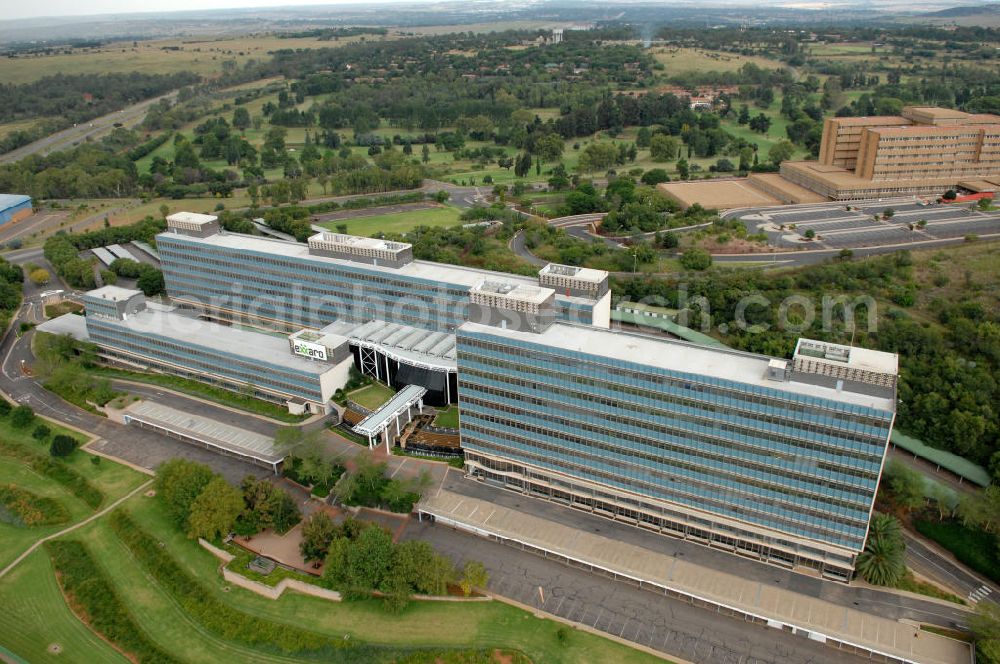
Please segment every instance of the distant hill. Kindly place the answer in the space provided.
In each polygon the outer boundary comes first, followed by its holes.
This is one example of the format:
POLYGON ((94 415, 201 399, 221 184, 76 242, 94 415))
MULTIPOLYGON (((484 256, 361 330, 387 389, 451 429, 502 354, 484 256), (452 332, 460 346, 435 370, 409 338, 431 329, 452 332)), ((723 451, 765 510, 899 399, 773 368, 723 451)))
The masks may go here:
POLYGON ((920 16, 924 18, 961 18, 980 15, 991 15, 1000 14, 1000 5, 996 4, 988 4, 986 5, 962 6, 931 12, 926 12, 920 16))

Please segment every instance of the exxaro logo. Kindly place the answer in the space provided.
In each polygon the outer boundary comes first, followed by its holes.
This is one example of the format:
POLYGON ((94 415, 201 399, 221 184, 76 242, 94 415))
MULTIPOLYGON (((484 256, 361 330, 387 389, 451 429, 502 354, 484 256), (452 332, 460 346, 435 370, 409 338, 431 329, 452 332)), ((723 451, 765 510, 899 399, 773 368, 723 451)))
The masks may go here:
POLYGON ((315 359, 326 361, 327 357, 326 349, 324 346, 303 341, 293 341, 293 351, 295 354, 315 359))

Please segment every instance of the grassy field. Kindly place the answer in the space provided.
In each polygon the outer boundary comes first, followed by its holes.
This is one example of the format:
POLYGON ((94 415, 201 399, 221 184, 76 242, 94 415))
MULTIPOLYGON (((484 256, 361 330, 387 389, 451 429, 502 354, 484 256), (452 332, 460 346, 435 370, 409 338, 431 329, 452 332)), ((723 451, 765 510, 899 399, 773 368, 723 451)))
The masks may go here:
POLYGON ((457 405, 452 404, 444 410, 439 412, 435 418, 434 423, 437 426, 447 428, 458 428, 459 424, 459 411, 457 405))
MULTIPOLYGON (((664 661, 596 636, 570 629, 564 643, 555 635, 561 625, 498 602, 468 604, 414 602, 400 614, 387 614, 377 601, 335 603, 290 592, 276 602, 228 585, 219 577, 217 560, 174 527, 157 500, 138 495, 125 504, 136 520, 162 542, 167 551, 217 599, 246 613, 275 622, 303 627, 326 635, 400 647, 479 648, 518 648, 539 664, 620 662, 624 664, 644 664, 664 661)), ((104 518, 87 525, 71 535, 86 545, 107 574, 132 617, 148 637, 184 661, 207 664, 222 661, 261 663, 302 661, 298 658, 265 651, 222 639, 185 613, 166 589, 158 584, 130 554, 104 518)), ((127 660, 78 620, 65 605, 45 552, 37 551, 0 582, 0 599, 6 610, 0 613, 0 644, 32 663, 57 658, 73 662, 123 662, 127 660), (47 651, 54 644, 61 648, 58 656, 47 651)))
POLYGON ((128 660, 93 632, 72 613, 63 599, 47 554, 44 550, 36 550, 0 582, 0 604, 5 608, 0 613, 0 644, 28 662, 77 662, 91 664, 127 664, 128 660), (49 652, 50 645, 60 648, 58 653, 49 652))
POLYGON ((378 382, 374 382, 369 385, 354 391, 347 396, 357 404, 371 410, 376 409, 388 401, 395 393, 392 389, 378 382))
POLYGON ((713 51, 697 48, 663 47, 653 49, 652 53, 655 59, 664 65, 668 76, 685 72, 696 72, 701 73, 711 71, 729 72, 738 70, 749 62, 763 68, 775 69, 784 66, 781 62, 771 59, 758 56, 747 56, 731 53, 713 51))
MULTIPOLYGON (((11 483, 40 495, 56 499, 66 507, 72 517, 70 522, 56 526, 16 527, 0 522, 0 568, 7 564, 37 540, 44 536, 60 530, 90 515, 92 511, 87 506, 54 480, 37 473, 24 462, 9 456, 3 456, 0 450, 0 483, 11 483)), ((119 464, 103 460, 96 466, 91 461, 93 456, 78 449, 63 460, 66 464, 85 478, 105 494, 105 505, 143 483, 147 476, 119 464)), ((40 443, 30 436, 35 424, 25 430, 12 428, 4 418, 0 423, 0 440, 21 446, 37 454, 48 455, 47 443, 40 443)), ((68 430, 48 422, 44 422, 52 431, 51 435, 63 434, 79 436, 68 430)))
POLYGON ((0 139, 11 133, 21 130, 26 130, 31 128, 38 122, 44 119, 39 117, 20 121, 5 123, 0 123, 0 139))
POLYGON ((234 38, 196 40, 195 38, 113 42, 97 48, 77 48, 66 54, 28 56, 4 59, 4 82, 18 84, 27 83, 55 73, 69 74, 127 73, 132 71, 150 74, 190 71, 207 76, 217 75, 222 71, 224 61, 234 61, 240 65, 251 59, 268 60, 272 52, 281 49, 300 49, 331 48, 357 41, 359 37, 343 38, 338 41, 323 41, 313 38, 298 38, 284 39, 271 35, 250 35, 234 38))
POLYGON ((455 208, 447 206, 442 206, 437 208, 405 212, 365 216, 352 219, 331 221, 319 224, 324 227, 335 231, 339 225, 346 225, 348 233, 353 235, 370 236, 380 232, 389 233, 404 233, 418 226, 446 227, 460 224, 459 211, 455 208))

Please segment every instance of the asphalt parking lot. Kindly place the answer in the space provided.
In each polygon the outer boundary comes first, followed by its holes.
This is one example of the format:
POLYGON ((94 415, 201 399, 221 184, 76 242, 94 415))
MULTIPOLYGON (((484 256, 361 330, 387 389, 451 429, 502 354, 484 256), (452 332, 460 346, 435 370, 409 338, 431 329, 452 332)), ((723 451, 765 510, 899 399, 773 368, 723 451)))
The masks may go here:
POLYGON ((926 204, 894 201, 856 205, 836 205, 796 206, 785 209, 762 209, 742 211, 739 215, 751 233, 765 232, 771 244, 779 247, 805 249, 833 249, 895 245, 940 240, 954 240, 970 235, 990 235, 1000 233, 1000 211, 983 212, 970 205, 940 204, 926 204), (884 218, 884 212, 890 208, 893 212, 888 219, 884 218), (810 230, 814 236, 810 239, 805 236, 810 230))
POLYGON ((490 573, 489 590, 528 606, 688 661, 709 664, 852 664, 862 661, 857 657, 828 648, 791 633, 753 625, 600 575, 567 566, 518 549, 460 532, 444 526, 410 522, 404 532, 404 539, 424 539, 460 564, 468 560, 481 560, 490 573))

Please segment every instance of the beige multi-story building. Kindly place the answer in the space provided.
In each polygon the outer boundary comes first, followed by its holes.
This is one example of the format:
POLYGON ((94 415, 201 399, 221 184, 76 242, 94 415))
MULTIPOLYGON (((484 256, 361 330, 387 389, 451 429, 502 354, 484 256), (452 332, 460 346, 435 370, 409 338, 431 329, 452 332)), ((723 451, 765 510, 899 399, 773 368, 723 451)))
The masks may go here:
POLYGON ((833 118, 825 120, 819 160, 782 163, 781 174, 783 178, 835 201, 888 196, 941 194, 947 189, 960 187, 975 191, 992 191, 1000 188, 1000 115, 974 114, 934 107, 906 107, 900 116, 833 118))

